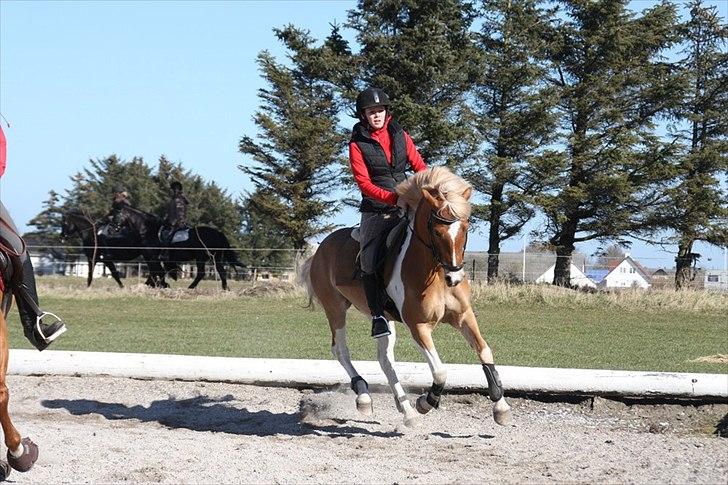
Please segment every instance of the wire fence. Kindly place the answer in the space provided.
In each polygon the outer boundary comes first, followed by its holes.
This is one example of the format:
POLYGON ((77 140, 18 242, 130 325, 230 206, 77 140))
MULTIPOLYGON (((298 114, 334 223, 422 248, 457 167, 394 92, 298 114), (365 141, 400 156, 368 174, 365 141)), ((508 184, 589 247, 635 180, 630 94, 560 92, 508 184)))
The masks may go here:
MULTIPOLYGON (((603 256, 595 258, 576 252, 571 257, 570 273, 572 286, 588 288, 635 288, 668 287, 674 285, 675 269, 662 266, 663 258, 634 258, 627 255, 603 256)), ((229 278, 243 280, 274 280, 294 281, 297 266, 311 253, 293 249, 236 247, 232 248, 206 248, 209 257, 215 251, 222 250, 231 251, 241 264, 235 271, 228 271, 229 278)), ((40 276, 47 275, 88 277, 89 265, 85 250, 95 250, 98 255, 106 254, 107 250, 122 251, 140 249, 136 247, 28 246, 36 273, 40 276)), ((503 252, 498 255, 497 280, 514 284, 533 283, 551 283, 554 278, 554 270, 558 257, 551 252, 525 250, 518 252, 503 252)), ((728 290, 728 270, 724 269, 705 269, 699 266, 691 267, 691 287, 728 290)), ((471 281, 478 283, 488 283, 489 253, 469 250, 465 256, 464 266, 471 281)), ((134 278, 144 282, 149 272, 142 257, 139 256, 129 261, 114 261, 113 265, 123 278, 134 278)), ((179 278, 190 279, 196 277, 197 269, 195 261, 183 260, 175 255, 180 251, 189 251, 189 248, 160 248, 147 249, 168 250, 164 264, 174 263, 180 267, 179 278)), ((96 263, 93 272, 93 278, 112 276, 108 265, 96 263)), ((205 278, 215 279, 219 277, 210 257, 205 260, 205 278)))

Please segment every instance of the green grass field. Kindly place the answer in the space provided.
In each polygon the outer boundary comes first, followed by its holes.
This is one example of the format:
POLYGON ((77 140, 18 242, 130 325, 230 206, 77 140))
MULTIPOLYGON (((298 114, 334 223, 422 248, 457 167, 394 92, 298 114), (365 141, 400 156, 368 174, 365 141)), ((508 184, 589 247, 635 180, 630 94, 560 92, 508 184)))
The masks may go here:
MULTIPOLYGON (((725 358, 707 362, 693 362, 696 358, 728 354, 728 295, 718 295, 662 293, 658 294, 604 295, 583 294, 547 287, 486 288, 474 290, 474 306, 485 338, 494 349, 497 363, 510 365, 694 372, 728 373, 725 358)), ((51 349, 252 357, 332 359, 328 326, 322 311, 305 308, 307 300, 302 292, 285 285, 252 285, 242 282, 232 282, 233 291, 223 294, 211 280, 195 291, 179 289, 169 290, 151 290, 137 286, 121 290, 109 284, 108 280, 95 281, 92 289, 88 291, 80 280, 41 278, 39 286, 43 307, 61 315, 68 322, 69 330, 51 349)), ((477 359, 460 334, 448 325, 440 325, 434 335, 439 354, 446 363, 477 363, 477 359)), ((376 360, 376 352, 366 319, 352 310, 348 328, 352 357, 357 360, 376 360)), ((396 358, 402 361, 422 361, 404 326, 399 325, 396 358)), ((11 348, 30 348, 20 328, 14 309, 10 316, 11 348)))

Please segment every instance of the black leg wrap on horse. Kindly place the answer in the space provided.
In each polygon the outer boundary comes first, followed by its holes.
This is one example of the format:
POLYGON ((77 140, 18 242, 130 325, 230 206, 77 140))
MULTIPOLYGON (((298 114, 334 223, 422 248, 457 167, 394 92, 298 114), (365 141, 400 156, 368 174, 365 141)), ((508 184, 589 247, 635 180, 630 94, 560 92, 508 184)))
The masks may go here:
POLYGON ((351 388, 357 395, 357 396, 364 393, 368 393, 368 383, 360 376, 356 376, 351 379, 351 388))
POLYGON ((440 399, 444 389, 444 384, 437 384, 433 383, 430 389, 427 394, 426 399, 427 403, 433 407, 433 408, 438 409, 439 407, 440 399))
POLYGON ((481 364, 486 377, 488 384, 488 390, 490 399, 494 402, 500 400, 503 396, 503 388, 500 380, 499 375, 495 368, 495 364, 481 364))

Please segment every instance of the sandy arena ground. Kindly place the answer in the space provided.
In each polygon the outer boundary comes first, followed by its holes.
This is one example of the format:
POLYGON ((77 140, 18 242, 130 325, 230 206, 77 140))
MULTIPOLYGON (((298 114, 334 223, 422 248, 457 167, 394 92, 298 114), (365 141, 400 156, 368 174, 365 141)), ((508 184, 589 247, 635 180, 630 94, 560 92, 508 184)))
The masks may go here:
POLYGON ((728 403, 696 407, 677 405, 631 405, 598 398, 577 403, 545 402, 512 398, 513 420, 503 428, 492 421, 490 402, 482 395, 445 395, 440 409, 422 417, 419 427, 405 428, 389 394, 374 394, 375 415, 369 418, 356 413, 352 393, 345 389, 316 391, 219 383, 148 381, 118 378, 30 377, 9 376, 11 418, 24 436, 30 436, 40 446, 40 458, 33 469, 24 474, 13 471, 8 480, 20 483, 78 482, 253 483, 477 483, 489 482, 728 483, 728 439, 716 436, 716 426, 724 430, 728 424, 728 403))

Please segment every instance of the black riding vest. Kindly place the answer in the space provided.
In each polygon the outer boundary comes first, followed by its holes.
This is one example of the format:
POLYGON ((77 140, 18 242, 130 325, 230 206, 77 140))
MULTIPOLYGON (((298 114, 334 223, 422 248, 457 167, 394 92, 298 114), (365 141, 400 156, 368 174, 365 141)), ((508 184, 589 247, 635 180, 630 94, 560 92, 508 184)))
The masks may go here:
MULTIPOLYGON (((409 166, 406 150, 406 145, 403 128, 395 121, 390 119, 388 126, 388 131, 391 137, 392 165, 389 165, 383 148, 377 141, 373 139, 365 123, 360 122, 355 125, 352 131, 351 142, 355 142, 360 149, 372 183, 382 188, 393 192, 397 184, 405 180, 405 171, 409 166)), ((360 212, 389 212, 397 208, 368 197, 363 197, 360 206, 360 212)))

